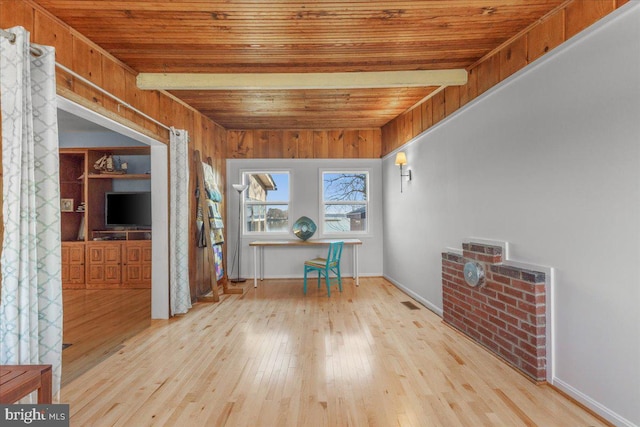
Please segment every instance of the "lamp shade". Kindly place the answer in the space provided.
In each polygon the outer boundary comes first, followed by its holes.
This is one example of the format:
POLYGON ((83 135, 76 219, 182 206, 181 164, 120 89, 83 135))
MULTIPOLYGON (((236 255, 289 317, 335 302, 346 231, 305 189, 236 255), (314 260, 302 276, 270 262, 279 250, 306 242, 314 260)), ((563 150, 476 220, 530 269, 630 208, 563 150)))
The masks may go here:
POLYGON ((248 185, 246 184, 233 184, 232 186, 237 192, 241 193, 247 189, 248 187, 248 185))
POLYGON ((395 165, 403 165, 407 164, 407 160, 405 152, 401 152, 403 151, 397 153, 395 161, 395 165))

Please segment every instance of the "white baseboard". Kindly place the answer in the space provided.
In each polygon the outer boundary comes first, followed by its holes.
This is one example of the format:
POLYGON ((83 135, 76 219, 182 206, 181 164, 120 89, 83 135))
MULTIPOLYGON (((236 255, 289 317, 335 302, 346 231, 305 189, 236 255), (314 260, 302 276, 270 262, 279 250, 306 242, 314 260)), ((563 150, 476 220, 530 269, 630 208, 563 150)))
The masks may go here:
POLYGON ((552 383, 553 386, 593 411, 610 422, 617 426, 630 427, 637 427, 639 426, 617 414, 590 397, 581 392, 565 382, 554 376, 552 383))
POLYGON ((443 310, 406 287, 391 278, 387 276, 382 276, 387 280, 403 291, 405 293, 411 297, 436 314, 441 317, 443 316, 443 310))
MULTIPOLYGON (((290 279, 303 279, 303 274, 296 274, 294 275, 265 275, 264 280, 290 279)), ((365 274, 360 273, 358 278, 377 277, 383 277, 383 273, 363 273, 365 274)), ((342 279, 353 279, 353 275, 350 273, 348 274, 342 274, 342 279)), ((244 276, 248 280, 254 281, 253 274, 248 275, 244 276)), ((313 279, 317 278, 317 275, 313 275, 313 279)), ((260 279, 257 280, 260 282, 260 279)))

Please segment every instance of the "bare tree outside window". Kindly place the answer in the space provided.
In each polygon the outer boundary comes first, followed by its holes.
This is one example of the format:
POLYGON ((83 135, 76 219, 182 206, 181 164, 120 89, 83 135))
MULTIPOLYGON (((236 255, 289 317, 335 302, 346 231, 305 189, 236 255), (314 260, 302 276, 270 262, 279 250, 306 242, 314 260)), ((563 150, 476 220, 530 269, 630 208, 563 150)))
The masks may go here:
POLYGON ((325 201, 361 201, 366 200, 367 192, 367 175, 363 173, 325 173, 324 179, 325 197, 325 201))
POLYGON ((336 233, 367 232, 368 190, 368 172, 356 171, 345 171, 343 172, 323 172, 323 204, 324 214, 323 218, 324 232, 329 234, 336 233))

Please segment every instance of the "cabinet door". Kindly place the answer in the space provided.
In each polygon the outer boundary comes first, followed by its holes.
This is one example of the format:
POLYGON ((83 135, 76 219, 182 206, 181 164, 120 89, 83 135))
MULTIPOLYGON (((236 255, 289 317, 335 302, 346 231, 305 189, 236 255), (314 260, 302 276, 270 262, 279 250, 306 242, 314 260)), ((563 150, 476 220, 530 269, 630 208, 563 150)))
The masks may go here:
POLYGON ((121 242, 87 242, 87 288, 112 288, 121 285, 121 242))
POLYGON ((133 288, 151 288, 151 241, 127 241, 123 248, 123 286, 133 288))
POLYGON ((85 247, 84 243, 68 243, 62 242, 62 283, 63 289, 85 289, 85 247))

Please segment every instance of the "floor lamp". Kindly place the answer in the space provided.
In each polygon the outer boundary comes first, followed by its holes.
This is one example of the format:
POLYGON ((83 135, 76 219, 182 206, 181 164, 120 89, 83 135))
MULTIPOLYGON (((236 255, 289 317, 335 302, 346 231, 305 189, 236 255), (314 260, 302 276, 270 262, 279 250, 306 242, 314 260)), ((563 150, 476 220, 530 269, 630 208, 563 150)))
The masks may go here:
POLYGON ((234 283, 245 282, 246 278, 240 277, 240 269, 241 237, 242 215, 242 199, 241 201, 242 193, 248 188, 248 184, 232 184, 233 188, 238 192, 238 233, 236 246, 237 262, 237 277, 229 280, 234 283))

